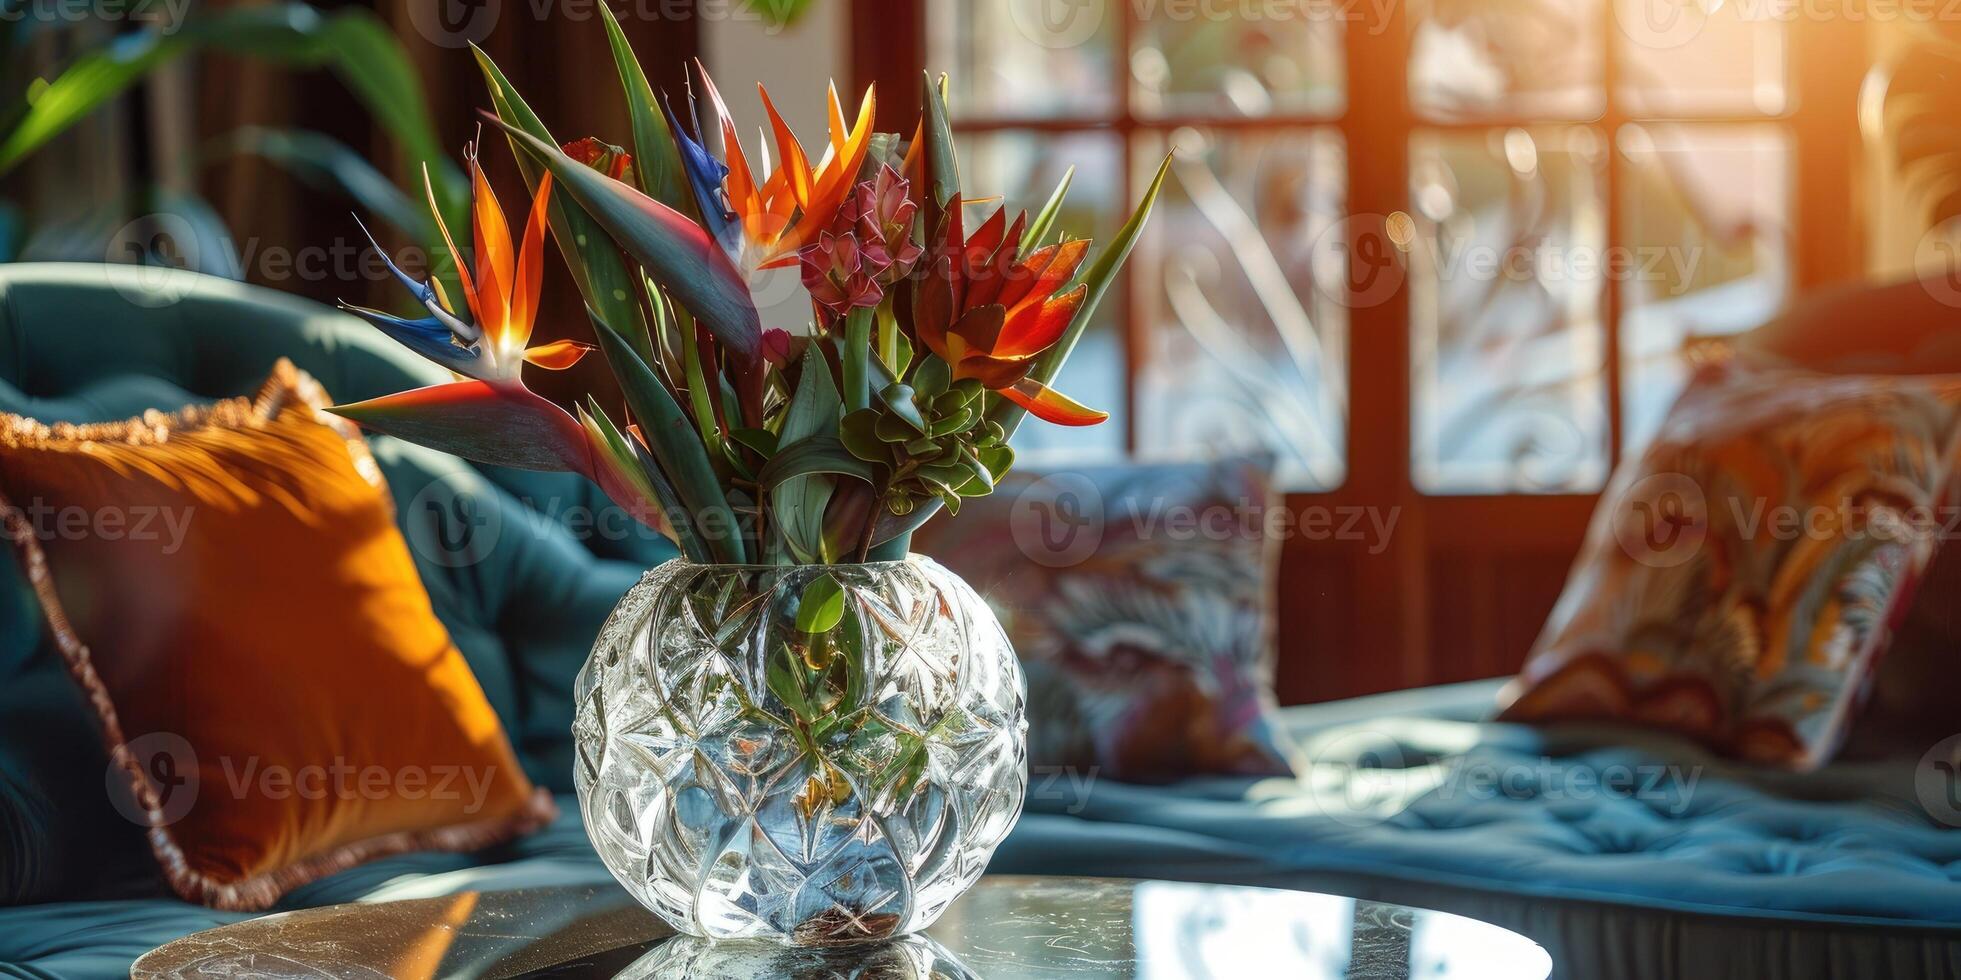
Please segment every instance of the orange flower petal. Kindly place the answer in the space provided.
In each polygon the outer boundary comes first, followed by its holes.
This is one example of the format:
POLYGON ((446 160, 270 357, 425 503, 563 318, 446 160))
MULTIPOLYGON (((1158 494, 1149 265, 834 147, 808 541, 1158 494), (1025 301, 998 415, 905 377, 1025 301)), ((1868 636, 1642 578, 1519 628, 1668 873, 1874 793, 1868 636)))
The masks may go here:
POLYGON ((1009 281, 996 299, 1012 311, 1026 299, 1042 300, 1072 278, 1086 255, 1089 244, 1087 240, 1075 240, 1039 249, 1028 256, 1010 274, 1009 281))
POLYGON ((773 131, 779 157, 779 165, 772 177, 782 174, 798 206, 808 208, 812 188, 810 168, 805 152, 793 133, 781 117, 764 87, 759 83, 757 87, 773 131))
POLYGON ((568 369, 580 361, 586 354, 596 348, 592 345, 570 340, 561 340, 526 349, 523 353, 524 360, 543 369, 556 371, 568 369))
POLYGON ((492 346, 502 349, 509 349, 509 295, 514 283, 514 256, 510 231, 500 206, 474 155, 469 162, 473 183, 473 219, 479 324, 492 346))
POLYGON ((543 270, 542 249, 548 214, 549 199, 552 189, 552 174, 543 172, 533 200, 516 261, 514 290, 511 298, 507 340, 513 347, 522 347, 528 343, 533 330, 541 290, 543 270))
POLYGON ((1026 303, 1009 315, 993 351, 998 357, 1025 357, 1041 353, 1057 342, 1066 330, 1087 294, 1087 284, 1083 284, 1065 294, 1050 299, 1038 307, 1026 303))
POLYGON ((1097 424, 1108 419, 1108 413, 1087 408, 1057 391, 1030 378, 1023 378, 1010 387, 999 389, 1002 395, 1037 417, 1054 424, 1069 426, 1085 426, 1097 424))

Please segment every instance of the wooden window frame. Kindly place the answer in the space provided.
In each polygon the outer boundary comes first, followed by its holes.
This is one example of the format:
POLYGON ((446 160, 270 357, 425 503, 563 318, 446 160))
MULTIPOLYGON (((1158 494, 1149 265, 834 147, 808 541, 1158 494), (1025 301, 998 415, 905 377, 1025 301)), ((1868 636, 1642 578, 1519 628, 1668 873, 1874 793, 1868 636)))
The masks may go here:
MULTIPOLYGON (((1288 494, 1290 508, 1371 509, 1397 519, 1386 548, 1376 552, 1368 543, 1289 538, 1281 547, 1277 686, 1283 703, 1315 701, 1514 672, 1556 595, 1598 498, 1594 493, 1439 495, 1421 493, 1412 482, 1413 385, 1408 290, 1400 287, 1385 302, 1350 306, 1345 480, 1332 491, 1288 494)), ((1333 114, 1231 119, 1174 116, 1134 119, 1127 78, 1110 121, 957 118, 957 131, 1110 131, 1124 138, 1123 200, 1135 199, 1129 142, 1138 130, 1167 131, 1185 125, 1244 131, 1333 127, 1346 143, 1348 233, 1387 241, 1383 217, 1409 208, 1409 147, 1412 134, 1557 124, 1589 127, 1606 136, 1604 198, 1607 244, 1622 242, 1622 161, 1612 139, 1625 122, 1782 125, 1791 138, 1789 269, 1792 295, 1863 273, 1864 229, 1856 217, 1857 93, 1865 68, 1862 20, 1794 21, 1785 24, 1788 106, 1782 115, 1627 114, 1615 90, 1619 56, 1615 16, 1601 15, 1603 111, 1597 119, 1565 121, 1501 116, 1443 122, 1419 116, 1410 104, 1407 74, 1411 37, 1406 4, 1393 4, 1389 23, 1344 31, 1345 87, 1342 107, 1333 114)), ((854 0, 850 31, 854 82, 904 94, 918 91, 926 57, 926 0, 854 0)), ((1611 463, 1623 449, 1622 293, 1610 276, 1601 300, 1611 463)), ((1146 327, 1128 279, 1114 295, 1125 341, 1126 446, 1136 449, 1136 385, 1146 327)), ((880 102, 881 127, 908 133, 916 119, 916 99, 888 97, 880 102)), ((1119 0, 1118 52, 1129 52, 1134 18, 1129 0, 1119 0)))

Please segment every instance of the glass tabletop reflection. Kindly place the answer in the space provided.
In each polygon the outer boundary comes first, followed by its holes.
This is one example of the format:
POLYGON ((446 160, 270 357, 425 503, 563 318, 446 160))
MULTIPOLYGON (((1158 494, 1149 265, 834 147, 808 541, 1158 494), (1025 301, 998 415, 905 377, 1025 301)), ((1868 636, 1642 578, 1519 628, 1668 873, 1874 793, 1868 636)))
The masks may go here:
POLYGON ((876 978, 888 980, 1050 977, 1179 980, 1206 978, 1545 978, 1551 970, 1547 953, 1525 936, 1462 916, 1316 893, 1182 882, 989 876, 954 904, 927 933, 878 946, 833 950, 792 949, 763 943, 712 942, 677 935, 617 887, 598 885, 459 894, 435 898, 335 906, 273 915, 191 935, 146 954, 131 970, 134 980, 225 977, 390 980, 449 978, 876 978))

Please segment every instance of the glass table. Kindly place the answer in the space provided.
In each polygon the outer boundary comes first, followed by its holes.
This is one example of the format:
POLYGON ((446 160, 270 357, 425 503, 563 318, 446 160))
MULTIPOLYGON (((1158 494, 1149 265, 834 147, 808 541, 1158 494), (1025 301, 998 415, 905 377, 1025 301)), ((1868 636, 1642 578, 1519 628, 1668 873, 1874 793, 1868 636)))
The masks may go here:
POLYGON ((434 898, 334 906, 272 915, 188 936, 146 954, 131 970, 134 980, 223 977, 388 980, 536 977, 599 978, 877 978, 881 980, 1054 977, 1177 980, 1184 978, 1545 978, 1552 968, 1547 953, 1524 936, 1462 916, 1315 893, 1220 885, 1102 879, 989 876, 953 905, 927 933, 880 946, 820 951, 679 937, 615 886, 601 885, 458 894, 434 898))

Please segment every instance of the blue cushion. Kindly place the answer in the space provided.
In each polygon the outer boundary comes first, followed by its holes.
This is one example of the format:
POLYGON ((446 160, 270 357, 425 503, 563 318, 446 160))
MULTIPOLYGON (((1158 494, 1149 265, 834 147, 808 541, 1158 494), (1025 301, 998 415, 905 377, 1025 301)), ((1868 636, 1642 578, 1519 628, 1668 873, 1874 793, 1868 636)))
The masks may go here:
POLYGON ((1961 835, 1932 820, 1914 797, 1916 756, 1843 764, 1802 776, 1743 767, 1674 738, 1579 726, 1537 728, 1474 721, 1490 710, 1499 681, 1478 683, 1285 711, 1309 762, 1300 781, 1196 781, 1169 788, 1146 788, 1098 780, 1086 793, 1036 773, 1028 809, 1077 843, 1051 848, 1017 832, 997 860, 996 870, 1033 870, 1081 854, 1098 872, 1151 876, 1170 866, 1198 864, 1201 870, 1173 875, 1241 880, 1250 875, 1355 874, 1579 901, 1602 901, 1689 912, 1822 922, 1961 927, 1961 835))

